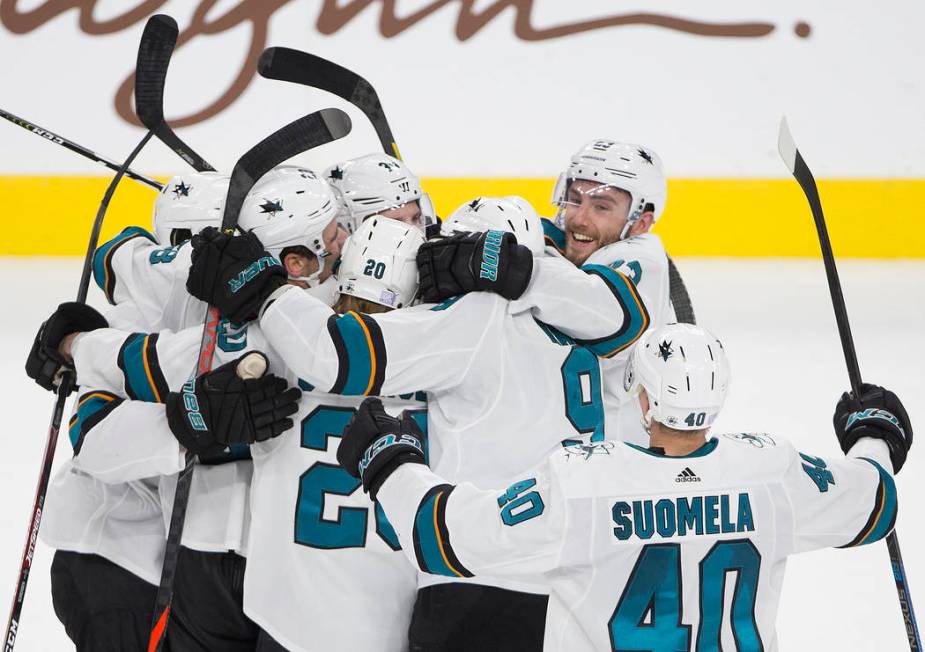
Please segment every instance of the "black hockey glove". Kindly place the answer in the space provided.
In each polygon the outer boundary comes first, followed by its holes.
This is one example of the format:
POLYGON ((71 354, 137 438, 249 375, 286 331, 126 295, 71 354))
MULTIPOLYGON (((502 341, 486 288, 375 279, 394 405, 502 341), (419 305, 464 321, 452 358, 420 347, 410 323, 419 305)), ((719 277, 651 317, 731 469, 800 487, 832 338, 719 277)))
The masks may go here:
POLYGON ((187 281, 187 290, 194 296, 220 309, 223 315, 232 321, 242 323, 254 318, 263 302, 271 293, 287 281, 287 275, 280 261, 266 252, 256 235, 249 233, 237 236, 228 236, 212 226, 192 237, 192 262, 187 281))
POLYGON ((425 303, 439 302, 448 298, 473 291, 492 291, 509 300, 518 299, 528 287, 533 268, 533 256, 528 247, 518 244, 513 234, 499 231, 488 231, 483 233, 463 233, 423 243, 419 249, 417 256, 420 280, 420 296, 425 303))
POLYGON ((362 480, 364 490, 375 500, 378 490, 391 473, 403 463, 425 463, 423 450, 424 436, 412 417, 406 411, 400 420, 387 414, 379 398, 366 398, 345 429, 337 453, 337 461, 351 475, 362 480))
POLYGON ((845 454, 861 437, 870 437, 883 440, 889 447, 894 473, 898 473, 905 462, 907 453, 913 442, 913 431, 907 412, 897 396, 892 392, 882 387, 871 384, 862 384, 860 402, 849 392, 843 393, 836 406, 833 421, 836 434, 845 454))
POLYGON ((293 421, 287 417, 297 411, 301 392, 295 387, 288 388, 285 380, 271 374, 242 378, 242 369, 248 366, 250 356, 258 355, 265 358, 262 353, 251 352, 210 372, 188 381, 179 393, 171 392, 167 397, 166 410, 169 427, 176 438, 186 449, 196 454, 206 456, 217 455, 231 444, 251 444, 277 436, 293 426, 293 421))
POLYGON ((67 302, 59 305, 55 312, 41 325, 28 355, 25 367, 27 375, 43 388, 54 391, 60 381, 61 373, 74 370, 73 362, 58 351, 61 341, 68 335, 77 332, 85 332, 108 327, 108 322, 97 310, 83 303, 67 302))

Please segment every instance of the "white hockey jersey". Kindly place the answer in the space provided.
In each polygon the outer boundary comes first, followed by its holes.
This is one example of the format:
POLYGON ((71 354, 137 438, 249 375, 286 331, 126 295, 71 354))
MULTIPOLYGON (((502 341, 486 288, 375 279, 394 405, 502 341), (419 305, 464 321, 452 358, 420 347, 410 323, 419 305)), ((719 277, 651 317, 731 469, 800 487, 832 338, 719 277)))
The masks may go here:
MULTIPOLYGON (((636 287, 649 312, 651 329, 676 320, 674 309, 670 301, 670 283, 667 253, 658 235, 649 232, 606 245, 591 254, 585 262, 585 266, 603 266, 618 271, 631 280, 636 287)), ((637 402, 626 395, 623 389, 623 380, 628 356, 621 356, 614 359, 601 361, 608 433, 610 438, 617 438, 641 445, 646 445, 645 435, 637 428, 641 418, 641 411, 637 402)), ((543 219, 545 239, 548 247, 560 252, 564 244, 565 234, 549 220, 543 219)))
MULTIPOLYGON (((251 520, 244 588, 244 612, 278 642, 292 652, 322 650, 401 652, 407 648, 407 635, 417 589, 417 572, 400 552, 397 537, 380 507, 371 502, 357 481, 338 465, 335 455, 341 434, 363 397, 332 396, 311 389, 303 382, 304 391, 297 414, 292 417, 297 426, 276 438, 251 445, 255 468, 251 489, 251 520)), ((411 397, 404 399, 382 399, 387 410, 395 415, 409 408, 421 426, 426 426, 426 404, 411 397)))
MULTIPOLYGON (((427 391, 429 444, 432 465, 446 477, 493 485, 540 462, 566 438, 604 439, 605 434, 598 355, 616 354, 631 344, 648 325, 648 315, 631 282, 608 268, 594 269, 587 275, 562 259, 537 259, 541 267, 548 261, 556 272, 537 282, 559 284, 555 299, 568 305, 555 326, 583 339, 585 346, 533 317, 529 293, 518 302, 508 302, 491 293, 474 293, 434 306, 417 306, 374 316, 352 313, 338 317, 331 309, 301 292, 286 291, 267 308, 260 321, 265 336, 297 375, 322 390, 345 395, 398 395, 420 390, 427 391), (603 300, 580 300, 582 288, 596 292, 603 300), (578 290, 570 292, 561 287, 568 277, 578 290), (585 319, 579 308, 596 313, 598 319, 585 319)), ((536 593, 545 593, 545 582, 538 578, 507 579, 482 577, 477 583, 536 593)), ((440 578, 425 579, 425 584, 447 580, 440 578)), ((533 299, 544 293, 537 286, 533 299)), ((544 316, 554 316, 551 308, 544 316)))
POLYGON ((705 650, 774 651, 777 647, 775 620, 786 560, 790 554, 831 546, 849 547, 878 541, 892 529, 898 508, 887 448, 883 442, 863 438, 845 458, 826 460, 798 452, 788 443, 764 434, 719 435, 689 456, 670 457, 623 442, 580 444, 562 448, 532 473, 520 477, 506 489, 485 490, 468 483, 454 486, 422 465, 404 464, 387 479, 377 494, 410 560, 424 571, 446 575, 511 575, 546 572, 551 588, 544 649, 548 651, 615 650, 705 650))
MULTIPOLYGON (((80 417, 80 409, 75 407, 75 414, 68 424, 67 432, 76 456, 64 464, 51 480, 45 504, 40 536, 45 543, 57 549, 101 556, 155 585, 159 580, 163 557, 166 532, 158 491, 158 479, 135 479, 124 482, 105 482, 77 468, 77 458, 82 442, 81 432, 93 425, 80 417)), ((116 395, 105 392, 86 391, 78 394, 75 404, 87 412, 96 413, 99 420, 124 402, 116 395)), ((106 316, 112 326, 131 330, 144 327, 138 322, 139 316, 134 307, 126 303, 109 311, 106 316)))

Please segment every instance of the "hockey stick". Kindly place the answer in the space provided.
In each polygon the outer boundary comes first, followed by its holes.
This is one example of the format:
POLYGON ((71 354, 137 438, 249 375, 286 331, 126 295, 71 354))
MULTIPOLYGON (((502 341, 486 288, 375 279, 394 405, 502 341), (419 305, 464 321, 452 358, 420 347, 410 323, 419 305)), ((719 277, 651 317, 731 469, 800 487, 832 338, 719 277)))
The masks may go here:
MULTIPOLYGON (((302 117, 272 134, 252 148, 240 158, 233 169, 226 198, 221 228, 222 232, 229 235, 234 234, 242 205, 249 191, 262 176, 283 162, 299 154, 346 136, 351 128, 349 116, 339 109, 328 108, 302 117)), ((188 503, 195 457, 187 453, 185 466, 178 476, 160 581, 157 594, 148 651, 155 652, 161 649, 165 639, 173 594, 173 587, 188 503)), ((220 318, 219 309, 209 305, 194 377, 210 372, 217 339, 217 328, 220 318)))
POLYGON ((258 62, 258 73, 265 78, 290 82, 321 89, 336 95, 347 101, 362 111, 370 121, 379 139, 384 152, 401 160, 401 156, 378 96, 372 85, 356 73, 335 63, 305 52, 283 47, 273 47, 265 49, 258 62))
POLYGON ((669 282, 669 295, 670 301, 675 311, 676 322, 681 323, 696 324, 696 320, 691 300, 679 271, 671 257, 667 257, 668 262, 669 282))
MULTIPOLYGON (((65 403, 73 386, 74 378, 72 373, 65 373, 60 382, 53 411, 34 500, 33 509, 22 558, 20 571, 5 635, 5 652, 11 652, 14 647, 40 524, 65 403)), ((93 223, 77 295, 77 302, 85 303, 90 279, 93 255, 96 249, 103 220, 111 199, 117 186, 131 163, 153 135, 149 130, 117 171, 104 195, 93 223)))
POLYGON ((168 15, 158 14, 151 17, 145 26, 137 59, 135 82, 136 113, 142 124, 178 155, 197 171, 214 171, 214 168, 180 139, 166 122, 163 107, 163 99, 166 75, 178 35, 178 29, 176 21, 168 15))
MULTIPOLYGON (((50 131, 4 110, 0 108, 0 117, 52 142, 62 146, 84 157, 97 162, 114 171, 120 171, 121 164, 50 131)), ((160 191, 163 185, 130 169, 125 169, 125 176, 160 191)))
MULTIPOLYGON (((828 235, 820 198, 814 177, 797 148, 784 117, 780 126, 778 149, 783 160, 801 187, 809 203, 817 231, 826 272, 837 325, 854 397, 861 397, 861 377, 843 295, 828 235)), ((910 650, 921 651, 921 641, 917 626, 906 574, 895 529, 888 536, 886 540, 910 650)))

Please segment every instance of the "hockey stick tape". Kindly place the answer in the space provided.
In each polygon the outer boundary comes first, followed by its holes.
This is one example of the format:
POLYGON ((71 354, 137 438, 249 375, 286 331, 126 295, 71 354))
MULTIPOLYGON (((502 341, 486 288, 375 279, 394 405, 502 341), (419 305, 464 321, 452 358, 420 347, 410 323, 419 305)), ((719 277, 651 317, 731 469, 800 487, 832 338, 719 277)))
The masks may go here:
POLYGON ((239 377, 243 379, 254 379, 262 377, 267 372, 268 362, 267 357, 263 353, 256 351, 252 351, 242 357, 236 366, 236 372, 239 377))

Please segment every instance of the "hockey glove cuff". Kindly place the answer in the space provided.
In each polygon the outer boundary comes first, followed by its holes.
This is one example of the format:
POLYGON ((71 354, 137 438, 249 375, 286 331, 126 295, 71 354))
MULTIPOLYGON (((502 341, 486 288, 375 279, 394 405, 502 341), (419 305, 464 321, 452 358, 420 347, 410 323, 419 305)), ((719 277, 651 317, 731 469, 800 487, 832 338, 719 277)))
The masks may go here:
POLYGON ((912 426, 906 411, 898 397, 892 392, 880 386, 864 383, 861 387, 861 397, 858 401, 851 392, 844 392, 837 404, 833 418, 834 427, 843 451, 847 453, 858 440, 864 437, 870 437, 884 441, 889 448, 894 473, 898 473, 904 464, 913 440, 912 426))
POLYGON ((58 351, 61 341, 68 335, 77 332, 85 332, 108 327, 108 322, 97 310, 83 303, 67 302, 61 304, 49 318, 41 325, 28 355, 25 367, 27 375, 43 388, 54 391, 60 381, 61 373, 74 370, 73 362, 58 351))

